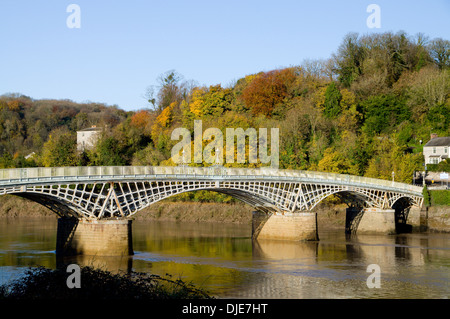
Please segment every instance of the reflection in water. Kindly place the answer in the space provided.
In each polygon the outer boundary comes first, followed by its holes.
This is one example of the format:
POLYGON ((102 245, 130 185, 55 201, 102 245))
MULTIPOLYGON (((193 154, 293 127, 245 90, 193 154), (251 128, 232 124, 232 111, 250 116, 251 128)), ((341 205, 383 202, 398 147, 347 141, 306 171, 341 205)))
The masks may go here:
POLYGON ((170 274, 203 287, 219 297, 252 298, 441 298, 448 297, 450 290, 449 286, 450 234, 444 234, 360 235, 346 236, 343 230, 335 231, 321 231, 319 242, 290 242, 265 240, 251 241, 251 228, 247 225, 233 225, 210 223, 201 224, 135 221, 133 225, 133 244, 136 255, 129 257, 76 256, 55 259, 56 239, 56 219, 25 220, 16 219, 12 220, 0 220, 0 284, 17 277, 27 267, 40 265, 50 268, 61 267, 71 263, 91 266, 114 272, 149 272, 160 275, 170 274), (381 269, 381 289, 369 289, 366 284, 368 264, 378 264, 381 269))

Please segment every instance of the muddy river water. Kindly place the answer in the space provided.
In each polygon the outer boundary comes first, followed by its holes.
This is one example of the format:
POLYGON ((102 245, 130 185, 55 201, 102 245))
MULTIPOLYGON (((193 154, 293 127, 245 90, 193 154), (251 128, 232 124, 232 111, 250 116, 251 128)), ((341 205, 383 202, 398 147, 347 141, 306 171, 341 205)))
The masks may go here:
MULTIPOLYGON (((205 289, 218 298, 260 298, 281 299, 318 298, 374 298, 378 299, 411 298, 442 299, 450 297, 450 234, 438 233, 417 233, 397 235, 362 235, 347 237, 342 230, 319 231, 320 241, 313 242, 251 241, 251 226, 219 223, 188 223, 145 221, 134 221, 133 226, 133 246, 135 254, 130 257, 106 257, 90 256, 65 258, 64 263, 73 263, 98 267, 112 272, 127 271, 147 272, 160 275, 170 274, 174 278, 181 278, 205 289)), ((52 218, 30 219, 15 218, 11 219, 0 219, 0 284, 4 284, 20 276, 29 267, 43 266, 54 269, 60 262, 55 256, 57 220, 52 218)))

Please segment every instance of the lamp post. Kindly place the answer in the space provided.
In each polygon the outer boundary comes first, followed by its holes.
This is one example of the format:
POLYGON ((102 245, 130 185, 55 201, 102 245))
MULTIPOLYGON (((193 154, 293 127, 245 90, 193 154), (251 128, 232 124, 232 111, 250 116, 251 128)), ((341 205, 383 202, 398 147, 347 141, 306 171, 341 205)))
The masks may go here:
POLYGON ((394 183, 395 174, 394 170, 393 172, 392 170, 392 180, 394 183))

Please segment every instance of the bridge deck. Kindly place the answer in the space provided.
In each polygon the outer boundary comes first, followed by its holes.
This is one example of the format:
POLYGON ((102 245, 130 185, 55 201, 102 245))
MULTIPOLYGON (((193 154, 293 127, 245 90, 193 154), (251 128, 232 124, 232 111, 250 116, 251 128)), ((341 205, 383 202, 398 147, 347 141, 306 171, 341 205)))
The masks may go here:
POLYGON ((102 181, 145 180, 149 179, 158 180, 213 180, 222 181, 226 180, 253 181, 282 181, 327 183, 337 185, 347 185, 400 192, 417 196, 422 196, 422 187, 379 179, 357 176, 322 172, 263 168, 236 168, 214 167, 197 167, 179 166, 175 167, 149 166, 80 166, 78 167, 51 167, 0 169, 0 186, 23 185, 50 183, 58 184, 71 182, 102 181))

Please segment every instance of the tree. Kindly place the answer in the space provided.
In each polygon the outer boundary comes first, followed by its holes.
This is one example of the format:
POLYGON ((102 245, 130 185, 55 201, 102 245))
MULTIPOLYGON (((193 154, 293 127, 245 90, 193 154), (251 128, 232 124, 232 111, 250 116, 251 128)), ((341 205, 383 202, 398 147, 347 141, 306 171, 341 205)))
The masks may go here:
POLYGON ((170 70, 160 76, 158 80, 160 85, 160 89, 158 93, 158 109, 163 110, 167 107, 172 103, 180 101, 181 97, 180 82, 183 77, 174 70, 170 70))
POLYGON ((125 153, 125 150, 119 140, 112 136, 102 136, 97 143, 95 148, 90 154, 91 161, 93 165, 100 166, 121 166, 126 164, 126 161, 124 157, 125 153))
POLYGON ((183 76, 174 70, 170 70, 158 76, 158 86, 149 86, 146 90, 144 96, 153 107, 156 107, 156 110, 160 112, 173 103, 179 103, 183 100, 187 100, 191 91, 196 85, 195 81, 189 80, 187 81, 183 80, 183 76), (157 89, 156 98, 155 96, 155 92, 157 89))
POLYGON ((353 175, 357 173, 357 167, 351 163, 348 158, 345 157, 342 152, 336 151, 331 148, 327 148, 324 153, 323 158, 318 162, 317 168, 319 171, 335 173, 344 174, 353 174, 353 175))
POLYGON ((76 166, 78 162, 76 136, 72 133, 63 129, 56 129, 50 133, 48 141, 44 144, 40 161, 43 166, 48 167, 71 166, 76 166))
POLYGON ((439 68, 439 69, 443 69, 450 68, 450 41, 442 39, 443 38, 439 38, 432 40, 428 47, 431 56, 435 63, 439 68))
POLYGON ((391 140, 388 138, 383 138, 377 145, 372 158, 370 160, 365 176, 370 177, 388 180, 392 180, 392 172, 394 172, 395 181, 411 184, 413 172, 421 169, 423 156, 419 153, 416 154, 406 153, 403 145, 399 145, 397 140, 391 140))
POLYGON ((342 95, 339 90, 336 86, 335 82, 331 82, 328 86, 325 92, 324 111, 325 116, 329 118, 334 118, 338 116, 340 114, 341 110, 340 102, 342 98, 342 95))
POLYGON ((288 87, 295 79, 295 75, 292 69, 287 68, 287 69, 268 71, 257 75, 243 91, 242 96, 245 103, 255 115, 262 114, 268 117, 272 116, 272 113, 276 105, 282 102, 288 95, 288 87))
POLYGON ((404 98, 393 95, 377 95, 369 98, 361 103, 365 119, 363 129, 368 135, 376 135, 393 128, 396 125, 410 118, 411 113, 407 106, 404 98))
POLYGON ((333 57, 335 65, 335 71, 338 75, 338 79, 345 87, 349 87, 359 76, 362 72, 361 68, 365 53, 364 47, 361 46, 358 34, 356 33, 347 34, 339 47, 337 54, 334 54, 333 57))
POLYGON ((230 110, 231 104, 234 99, 234 95, 232 89, 229 88, 223 89, 220 84, 215 86, 210 86, 209 89, 203 88, 195 88, 192 93, 192 97, 189 106, 190 106, 190 110, 194 115, 198 117, 211 116, 218 117, 222 115, 225 111, 230 110))
POLYGON ((139 128, 143 130, 148 124, 151 119, 151 117, 150 112, 149 112, 145 110, 143 110, 136 112, 131 118, 131 125, 137 128, 139 128))

